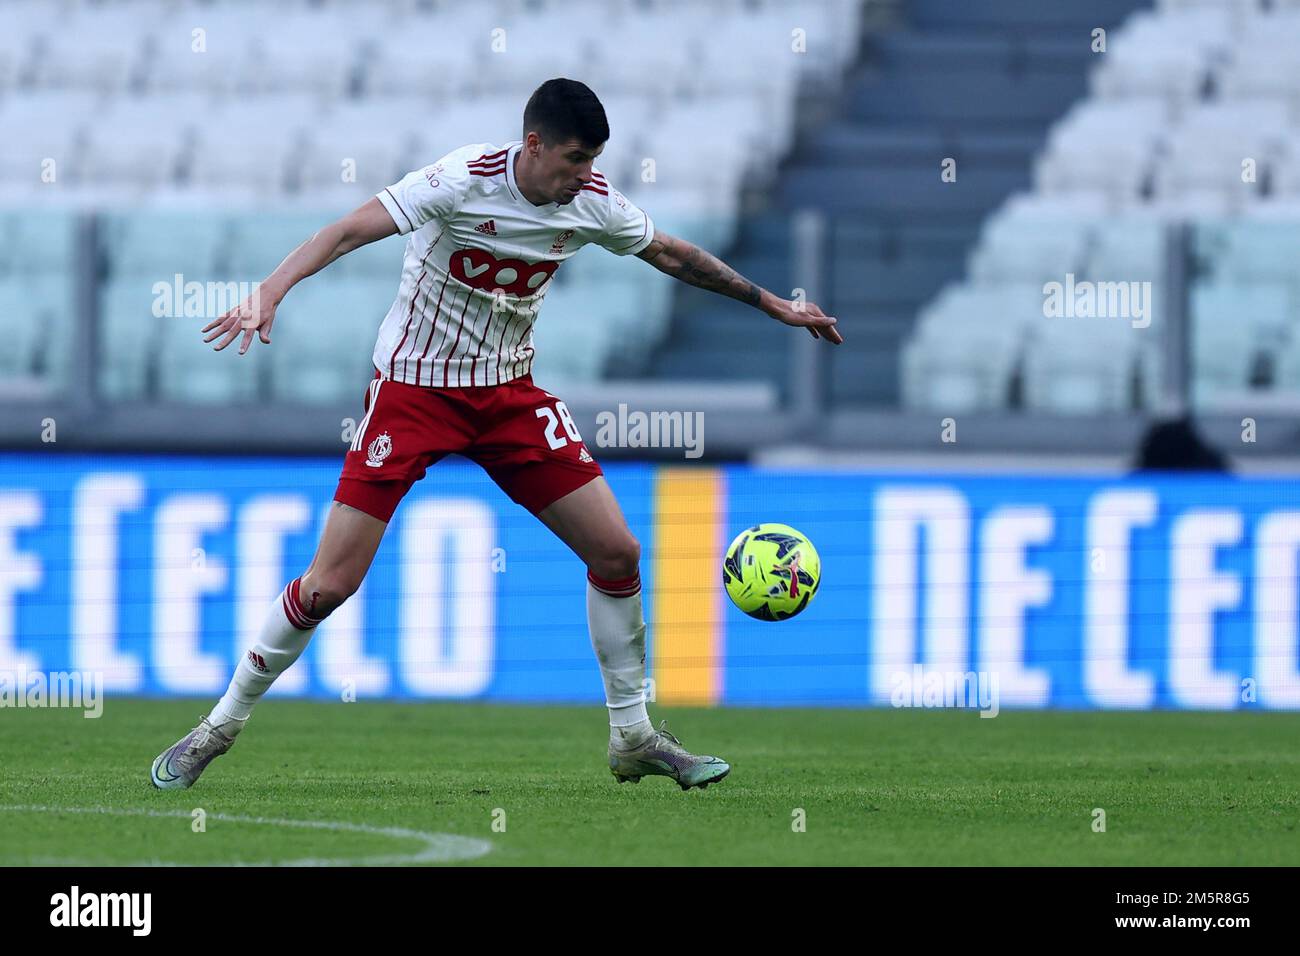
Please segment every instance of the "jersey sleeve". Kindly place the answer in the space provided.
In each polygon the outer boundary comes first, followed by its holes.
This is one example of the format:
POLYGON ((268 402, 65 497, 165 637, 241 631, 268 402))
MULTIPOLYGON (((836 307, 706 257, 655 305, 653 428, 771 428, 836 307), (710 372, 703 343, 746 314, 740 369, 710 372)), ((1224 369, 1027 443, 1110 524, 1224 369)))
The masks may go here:
POLYGON ((639 253, 652 242, 655 230, 653 222, 649 215, 611 186, 609 192, 608 213, 605 228, 595 241, 608 250, 620 256, 639 253))
POLYGON ((468 170, 462 157, 453 152, 434 163, 409 173, 400 180, 378 193, 377 197, 397 225, 399 234, 407 234, 434 220, 445 222, 457 209, 468 181, 468 170))

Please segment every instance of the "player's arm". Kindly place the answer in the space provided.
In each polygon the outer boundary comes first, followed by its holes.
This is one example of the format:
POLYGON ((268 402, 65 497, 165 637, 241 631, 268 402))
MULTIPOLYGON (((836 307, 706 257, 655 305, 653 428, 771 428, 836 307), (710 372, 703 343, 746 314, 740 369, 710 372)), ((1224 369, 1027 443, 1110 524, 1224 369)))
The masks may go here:
POLYGON ((825 315, 815 303, 781 299, 742 276, 715 256, 684 240, 674 237, 656 229, 652 240, 637 256, 661 271, 691 285, 728 296, 753 306, 787 325, 807 328, 814 338, 822 337, 834 344, 842 344, 843 338, 835 327, 836 319, 825 315))
POLYGON ((256 332, 264 344, 269 344, 276 308, 291 288, 303 279, 314 274, 345 254, 359 247, 398 233, 398 228, 392 216, 376 198, 372 198, 352 213, 322 228, 290 253, 245 302, 216 319, 201 330, 208 334, 204 342, 222 338, 213 348, 221 351, 242 332, 244 336, 238 353, 247 351, 256 332))

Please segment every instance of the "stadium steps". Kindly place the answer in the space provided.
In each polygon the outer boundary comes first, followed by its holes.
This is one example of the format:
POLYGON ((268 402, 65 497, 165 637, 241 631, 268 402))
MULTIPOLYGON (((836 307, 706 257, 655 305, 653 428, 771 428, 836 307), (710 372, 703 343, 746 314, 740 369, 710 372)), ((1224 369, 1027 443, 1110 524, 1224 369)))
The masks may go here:
MULTIPOLYGON (((1049 125, 1086 93, 1087 72, 1096 60, 1089 46, 1093 27, 1112 28, 1143 4, 1137 0, 1099 0, 1080 10, 1032 0, 914 0, 903 7, 904 21, 891 30, 865 37, 856 62, 844 78, 838 104, 817 127, 799 132, 760 213, 743 218, 732 247, 716 251, 740 273, 784 296, 797 285, 791 262, 790 223, 795 210, 817 208, 827 217, 829 254, 819 304, 840 318, 848 341, 830 357, 831 400, 838 403, 896 406, 900 399, 898 351, 920 307, 948 282, 961 277, 983 219, 1010 195, 1031 186, 1033 158, 1042 148, 1049 125), (956 160, 957 182, 942 182, 939 163, 949 156, 956 160)), ((662 351, 648 358, 642 373, 654 378, 767 377, 785 393, 790 336, 776 323, 765 324, 744 307, 697 290, 676 289, 671 333, 662 351), (717 343, 732 343, 729 359, 717 343)))

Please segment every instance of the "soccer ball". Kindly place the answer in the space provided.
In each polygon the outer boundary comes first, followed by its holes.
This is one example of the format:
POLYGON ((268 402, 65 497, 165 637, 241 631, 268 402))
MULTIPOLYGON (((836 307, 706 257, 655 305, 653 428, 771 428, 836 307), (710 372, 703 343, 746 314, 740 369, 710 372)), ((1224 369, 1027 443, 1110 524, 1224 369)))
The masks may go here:
POLYGON ((805 609, 818 589, 820 581, 820 557, 810 541, 798 531, 784 524, 764 523, 749 528, 739 534, 727 549, 724 565, 724 585, 731 600, 744 613, 759 620, 778 621, 793 617, 805 609))

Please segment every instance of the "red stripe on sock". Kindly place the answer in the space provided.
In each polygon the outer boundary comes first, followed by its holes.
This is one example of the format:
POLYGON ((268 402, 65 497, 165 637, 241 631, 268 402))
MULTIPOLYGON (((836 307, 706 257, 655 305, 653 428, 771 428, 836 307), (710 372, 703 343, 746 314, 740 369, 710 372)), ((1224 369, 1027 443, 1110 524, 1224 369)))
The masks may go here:
POLYGON ((324 616, 320 617, 313 617, 303 609, 300 597, 300 578, 295 578, 285 589, 283 600, 287 619, 297 628, 304 630, 316 627, 324 620, 324 616))
POLYGON ((629 577, 621 579, 604 579, 595 575, 589 570, 587 576, 589 582, 599 591, 613 597, 630 597, 640 592, 641 588, 639 572, 629 577))
POLYGON ((303 620, 301 616, 296 613, 290 604, 286 596, 282 596, 282 606, 286 617, 289 621, 291 625, 298 629, 303 630, 311 629, 317 625, 303 620))

